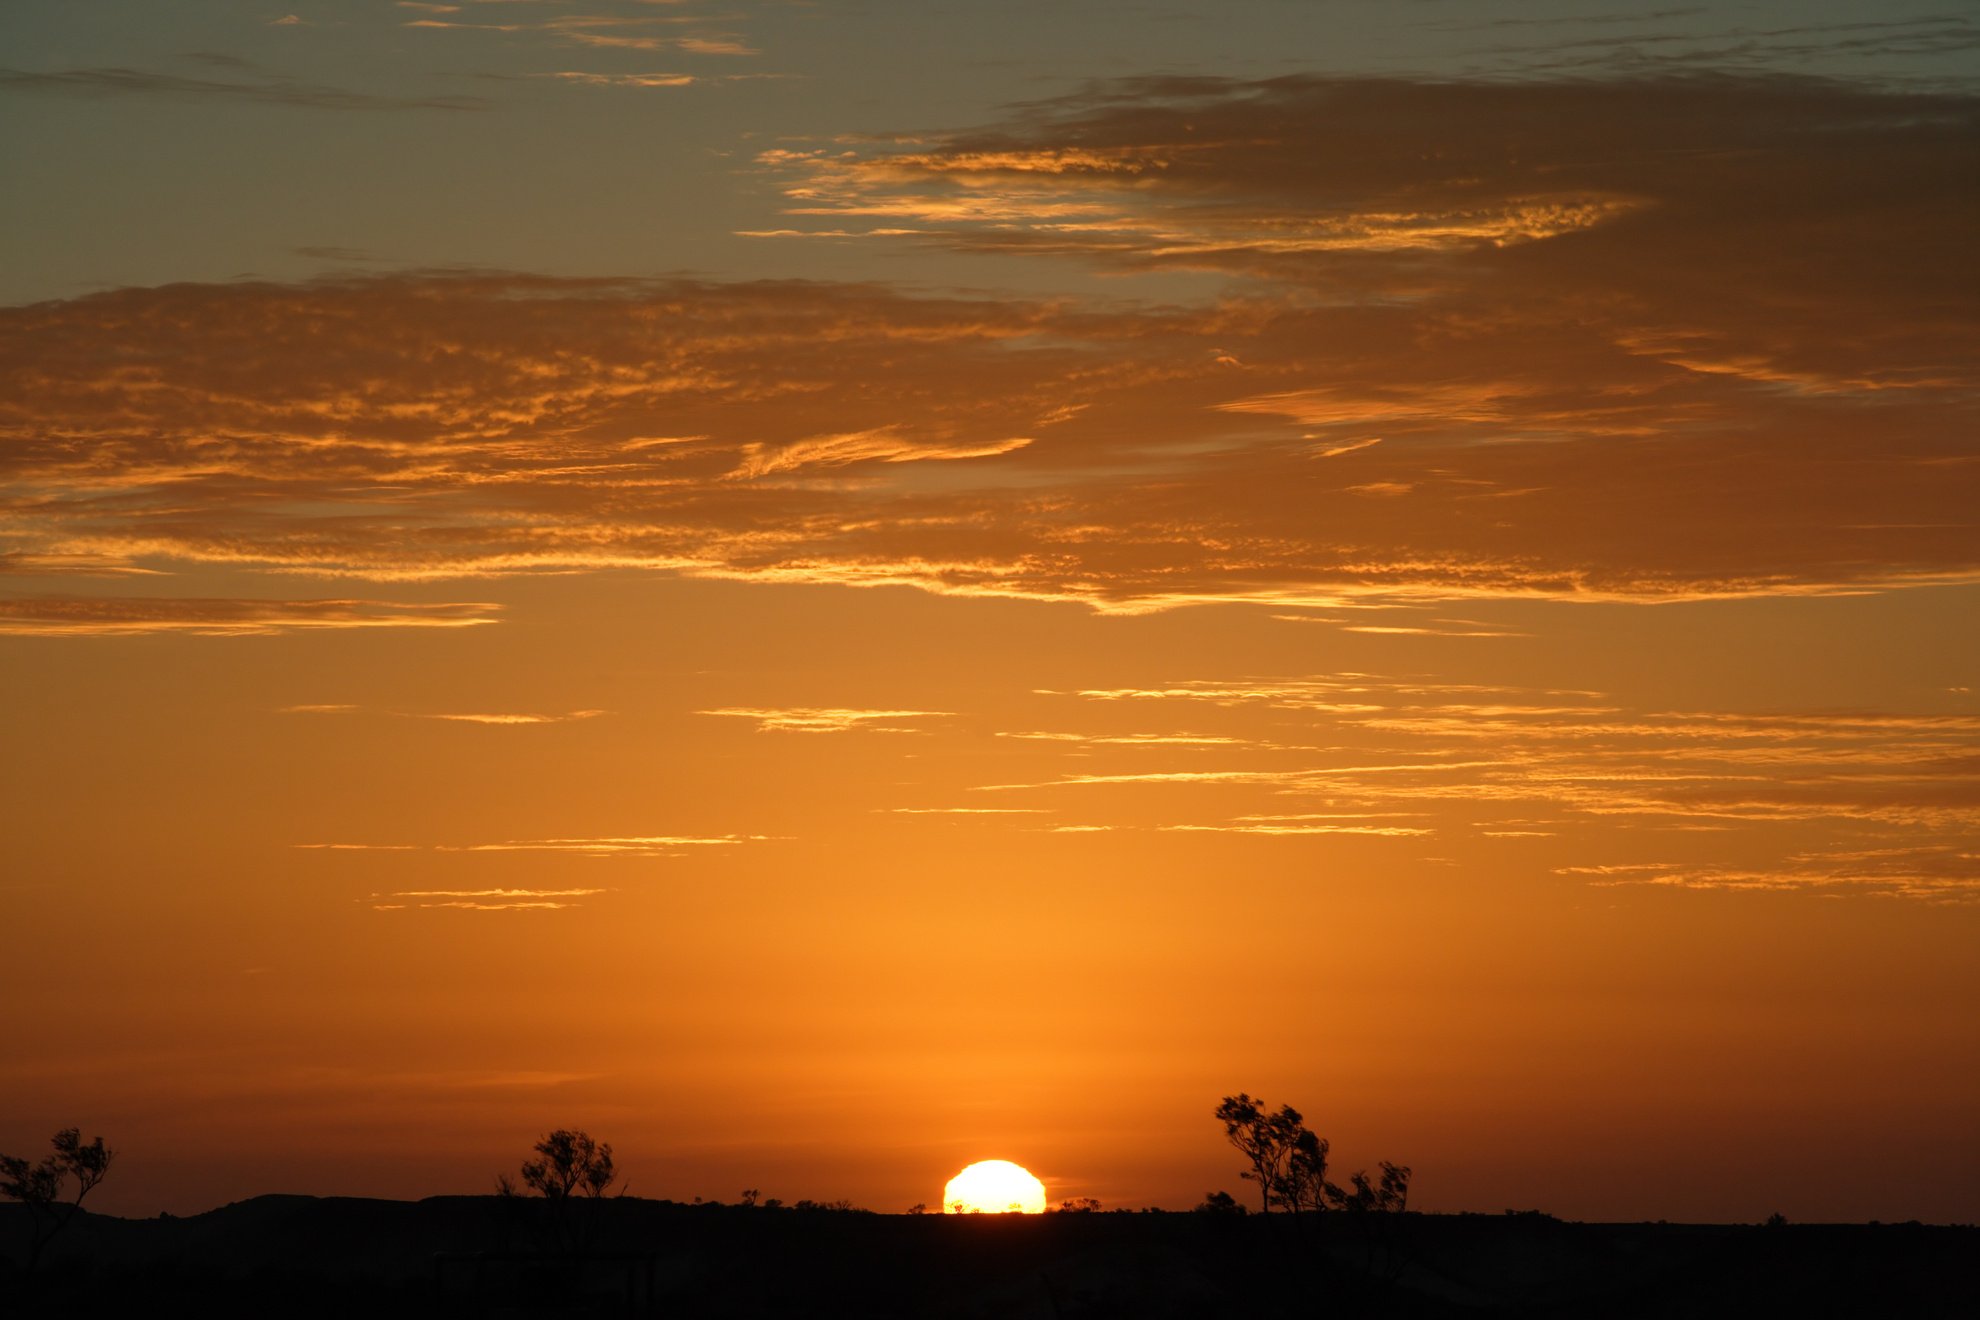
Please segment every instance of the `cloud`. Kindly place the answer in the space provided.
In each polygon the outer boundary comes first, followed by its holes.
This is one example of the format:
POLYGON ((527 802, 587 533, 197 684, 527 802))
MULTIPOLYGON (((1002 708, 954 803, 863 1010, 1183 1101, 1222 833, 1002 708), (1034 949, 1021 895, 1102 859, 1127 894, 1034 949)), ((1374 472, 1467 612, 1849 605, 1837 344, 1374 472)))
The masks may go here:
POLYGON ((487 108, 485 99, 470 96, 400 97, 374 94, 260 74, 233 81, 189 77, 156 71, 118 67, 93 67, 52 70, 23 70, 0 67, 0 91, 56 93, 83 96, 143 95, 207 101, 245 101, 310 109, 387 111, 396 110, 472 111, 487 108))
POLYGON ((1227 720, 1233 729, 1256 729, 1261 715, 1293 741, 1227 747, 1213 769, 1193 769, 1172 756, 1163 764, 1073 770, 1030 782, 981 784, 977 792, 1091 795, 1162 830, 1282 835, 1464 836, 1535 847, 1571 844, 1570 856, 1621 855, 1630 860, 1555 866, 1555 873, 1598 881, 1706 888, 1766 888, 1958 901, 1980 888, 1972 841, 1980 827, 1980 715, 1950 710, 1634 710, 1598 693, 1443 682, 1426 676, 1339 675, 1190 681, 1160 686, 1046 694, 1099 705, 1187 706, 1193 723, 1227 720), (1710 861, 1639 860, 1651 840, 1698 832, 1724 836, 1710 861), (1313 803, 1312 810, 1253 810, 1208 822, 1192 807, 1259 799, 1313 803))
POLYGON ((1980 850, 1947 844, 1795 853, 1775 866, 1735 867, 1674 862, 1587 865, 1556 868, 1557 873, 1577 877, 1600 886, 1643 885, 1691 889, 1864 894, 1963 905, 1980 904, 1980 850))
POLYGON ((538 75, 581 85, 624 87, 648 89, 686 87, 708 79, 685 73, 604 73, 577 71, 559 71, 538 75))
POLYGON ((71 551, 40 554, 16 552, 0 553, 0 576, 41 577, 86 577, 165 576, 160 570, 142 567, 122 556, 108 553, 71 551))
POLYGON ((556 714, 492 713, 438 713, 415 716, 419 718, 497 726, 524 726, 587 720, 607 713, 600 710, 579 710, 556 714))
POLYGON ((1417 837, 1432 834, 1434 830, 1424 827, 1313 823, 1279 823, 1268 821, 1237 821, 1224 824, 1177 824, 1160 826, 1164 831, 1238 833, 1272 836, 1350 835, 1385 837, 1417 837))
MULTIPOLYGON (((495 712, 471 713, 421 712, 395 710, 380 712, 397 717, 463 723, 500 727, 519 727, 589 720, 609 713, 603 710, 586 709, 557 713, 529 713, 495 712)), ((323 714, 347 714, 363 712, 367 708, 352 704, 329 703, 292 705, 279 708, 280 713, 323 714)))
POLYGON ((809 437, 774 449, 757 443, 746 446, 738 477, 752 478, 810 467, 839 467, 871 460, 889 463, 990 457, 1018 450, 1033 442, 1027 437, 1000 438, 984 441, 952 443, 917 441, 903 434, 900 427, 886 426, 863 431, 809 437))
MULTIPOLYGON (((1840 22, 1718 28, 1688 24, 1669 30, 1641 30, 1625 33, 1592 32, 1578 36, 1563 34, 1550 41, 1491 45, 1478 52, 1503 66, 1532 74, 1566 70, 1626 75, 1704 69, 1762 74, 1843 59, 1861 66, 1865 61, 1960 54, 1980 48, 1980 29, 1963 15, 1943 14, 1840 22)), ((1612 16, 1559 20, 1560 25, 1614 22, 1651 25, 1654 20, 1701 15, 1705 10, 1674 10, 1634 16, 1612 16)))
MULTIPOLYGON (((716 30, 703 15, 659 15, 565 14, 534 21, 481 22, 465 18, 425 17, 403 21, 403 27, 431 31, 481 32, 508 35, 538 35, 558 46, 637 51, 674 50, 693 55, 724 57, 754 56, 760 53, 736 33, 716 30)), ((403 5, 430 14, 461 14, 459 5, 403 5)))
POLYGON ((1232 736, 1183 733, 1094 734, 1039 731, 1007 732, 999 731, 996 736, 1002 738, 1110 747, 1205 748, 1264 745, 1253 739, 1232 736))
POLYGON ((291 845, 296 849, 327 852, 422 851, 466 853, 532 852, 566 853, 596 857, 680 857, 693 848, 731 846, 764 839, 768 836, 732 835, 714 836, 612 836, 518 840, 464 844, 383 844, 340 842, 317 842, 291 845))
POLYGON ((1361 634, 1490 638, 1515 638, 1532 636, 1528 633, 1493 628, 1452 620, 1436 620, 1429 624, 1417 625, 1379 625, 1341 622, 1341 631, 1361 634))
MULTIPOLYGON (((1863 452, 1846 404, 1829 420, 1801 405, 1770 421, 1777 396, 1744 396, 1725 415, 1747 429, 1511 444, 1417 437, 1314 465, 1305 430, 1278 435, 1258 418, 1312 410, 1283 391, 1240 395, 1201 347, 1232 332, 1171 310, 1097 316, 1022 303, 901 298, 843 285, 638 285, 463 275, 134 291, 0 312, 14 405, 0 407, 10 505, 0 555, 95 556, 141 567, 208 564, 401 580, 634 567, 745 579, 915 585, 926 590, 1084 600, 1112 608, 1226 599, 1309 605, 1379 597, 1545 595, 1617 600, 1874 588, 1970 575, 1975 555, 1958 510, 1980 470, 1928 462, 1951 453, 1939 405, 1891 408, 1882 452, 1863 452), (1352 488, 1405 483, 1421 515, 1403 527, 1352 488), (1477 495, 1526 493, 1510 526, 1477 495), (1733 495, 1759 481, 1784 492, 1759 508, 1733 495), (1793 453, 1759 437, 1770 425, 1798 427, 1793 453), (1864 515, 1894 506, 1914 510, 1916 528, 1864 515), (126 326, 141 330, 143 349, 106 347, 126 326), (1324 475, 1351 461, 1353 483, 1324 475)), ((1320 324, 1352 317, 1232 306, 1268 349, 1370 386, 1378 358, 1337 363, 1320 324)))
POLYGON ((731 707, 698 711, 702 715, 741 718, 755 721, 758 732, 836 733, 855 731, 891 733, 923 733, 927 730, 891 723, 902 720, 918 720, 948 716, 951 712, 910 710, 796 707, 792 708, 761 708, 731 707))
MULTIPOLYGON (((1126 612, 1241 600, 1285 610, 1502 598, 1648 602, 1881 591, 1980 581, 1980 312, 1966 270, 1980 100, 1785 79, 1689 77, 1620 82, 1146 79, 1110 84, 947 137, 778 147, 758 164, 785 184, 792 223, 977 252, 1056 256, 1108 271, 1197 270, 1217 276, 1216 295, 1193 304, 902 295, 855 284, 547 279, 487 273, 136 289, 0 311, 0 560, 346 577, 383 582, 636 569, 764 583, 906 585, 934 593, 1070 601, 1126 612)), ((1405 620, 1455 636, 1506 631, 1405 620)))
POLYGON ((874 810, 891 814, 932 815, 956 815, 967 816, 984 815, 1051 814, 1048 808, 991 808, 969 807, 896 807, 892 808, 878 808, 874 810))
POLYGON ((559 910, 579 905, 571 901, 610 892, 601 888, 538 889, 520 888, 497 888, 473 890, 399 891, 372 894, 367 901, 374 910, 435 909, 454 909, 484 911, 536 910, 559 910))
POLYGON ((0 635, 47 636, 118 636, 171 633, 205 636, 261 636, 305 630, 365 628, 458 628, 494 623, 500 606, 488 603, 421 604, 357 599, 314 599, 310 600, 30 597, 0 600, 0 635))

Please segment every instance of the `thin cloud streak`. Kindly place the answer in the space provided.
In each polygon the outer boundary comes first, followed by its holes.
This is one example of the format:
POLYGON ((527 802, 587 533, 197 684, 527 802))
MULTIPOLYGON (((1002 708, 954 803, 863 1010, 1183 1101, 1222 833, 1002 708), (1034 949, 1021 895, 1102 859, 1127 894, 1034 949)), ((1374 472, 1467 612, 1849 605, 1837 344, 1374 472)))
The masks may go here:
POLYGON ((251 81, 227 81, 121 67, 96 67, 38 71, 0 67, 0 92, 60 94, 91 97, 138 96, 221 102, 251 102, 295 108, 344 111, 481 111, 489 106, 484 98, 470 96, 400 97, 367 93, 262 75, 251 81))
MULTIPOLYGON (((1831 711, 1646 711, 1630 709, 1595 693, 1451 683, 1416 677, 1344 675, 1216 680, 1044 695, 1105 704, 1188 705, 1196 712, 1224 710, 1234 724, 1253 727, 1260 713, 1301 742, 1231 746, 1216 769, 1179 768, 1164 743, 1106 746, 1113 757, 1172 757, 1167 765, 1066 771, 1050 779, 976 785, 977 792, 1103 794, 1121 810, 1166 815, 1154 828, 1173 832, 1287 835, 1469 836, 1515 847, 1572 837, 1583 852, 1617 851, 1630 839, 1673 833, 1735 833, 1749 857, 1780 837, 1823 840, 1824 847, 1783 857, 1778 867, 1631 863, 1646 882, 1689 887, 1861 892, 1951 902, 1967 886, 1971 841, 1980 830, 1980 718, 1957 712, 1831 711), (1190 819, 1189 804, 1257 793, 1318 801, 1312 811, 1254 811, 1215 822, 1190 819), (1941 861, 1928 876, 1917 857, 1892 862, 1894 838, 1941 861)), ((1556 875, 1610 877, 1611 871, 1556 866, 1556 875)))
POLYGON ((612 891, 600 888, 537 889, 521 888, 497 888, 474 890, 421 890, 395 891, 373 894, 367 901, 373 910, 384 911, 415 909, 448 909, 482 911, 541 911, 566 909, 580 905, 570 900, 592 897, 612 891))
POLYGON ((755 722, 757 732, 822 734, 858 731, 884 733, 926 733, 925 729, 891 723, 900 720, 918 720, 947 717, 951 712, 912 710, 797 707, 789 708, 762 708, 732 707, 697 711, 701 715, 747 719, 755 722))
MULTIPOLYGON (((424 712, 386 709, 374 712, 399 718, 443 721, 498 727, 520 727, 590 720, 611 713, 600 709, 587 709, 556 713, 485 712, 478 713, 424 712)), ((308 714, 345 714, 366 713, 368 708, 355 704, 333 703, 291 705, 278 708, 279 713, 308 714)))
POLYGON ((385 851, 390 852, 422 851, 455 853, 549 852, 598 857, 673 858, 687 855, 684 850, 705 847, 723 847, 768 840, 771 836, 733 834, 718 836, 614 836, 520 840, 467 844, 385 844, 338 842, 299 843, 290 846, 300 850, 339 852, 385 851))
POLYGON ((270 636, 288 632, 364 628, 465 628, 496 623, 501 606, 491 603, 424 604, 356 599, 278 600, 206 598, 27 598, 0 599, 0 635, 47 637, 124 636, 171 634, 218 637, 270 636))

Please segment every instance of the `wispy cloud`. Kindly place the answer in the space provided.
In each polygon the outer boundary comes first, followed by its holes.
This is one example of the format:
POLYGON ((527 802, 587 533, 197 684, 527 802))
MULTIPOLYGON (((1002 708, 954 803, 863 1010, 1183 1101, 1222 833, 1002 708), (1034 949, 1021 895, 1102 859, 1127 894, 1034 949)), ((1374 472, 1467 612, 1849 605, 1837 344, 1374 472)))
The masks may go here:
POLYGON ((591 709, 552 714, 520 713, 437 713, 415 716, 419 718, 497 726, 525 726, 585 720, 595 718, 607 712, 591 709))
POLYGON ((296 849, 341 852, 384 851, 422 851, 467 853, 536 852, 567 853, 596 857, 681 857, 694 848, 732 846, 766 839, 770 836, 732 834, 717 836, 611 836, 516 840, 463 844, 383 844, 343 842, 294 844, 296 849))
POLYGON ((1158 827, 1166 831, 1235 833, 1274 836, 1353 835, 1385 837, 1418 837, 1436 832, 1427 827, 1310 822, 1306 823, 1263 820, 1240 820, 1222 824, 1172 824, 1158 827))
POLYGON ((0 91, 54 93, 82 96, 147 96, 209 101, 250 102, 308 109, 355 111, 430 110, 471 111, 486 109, 486 99, 472 96, 439 96, 407 97, 355 91, 246 70, 243 77, 232 80, 190 77, 161 71, 120 67, 88 67, 48 70, 28 70, 0 67, 0 91))
POLYGON ((946 717, 951 712, 912 710, 802 707, 777 708, 728 707, 695 712, 702 715, 739 718, 755 721, 758 732, 830 733, 856 731, 890 733, 925 733, 925 729, 896 722, 946 717))
POLYGON ((1980 818, 1980 716, 1962 712, 1836 711, 1665 711, 1629 709, 1596 693, 1442 682, 1428 678, 1343 674, 1313 677, 1200 680, 1146 688, 1094 689, 1068 695, 1084 701, 1223 710, 1243 728, 1265 714, 1299 741, 1226 749, 1215 768, 1192 769, 1174 758, 1146 767, 1067 770, 1049 779, 981 784, 985 792, 1105 794, 1124 810, 1144 794, 1160 794, 1161 830, 1281 835, 1467 836, 1507 842, 1574 839, 1577 852, 1639 853, 1645 838, 1688 833, 1736 834, 1742 865, 1633 861, 1556 868, 1563 874, 1703 887, 1822 889, 1940 898, 1961 888, 1980 818), (1314 811, 1252 811, 1209 822, 1188 806, 1259 794, 1315 801, 1314 811), (1826 847, 1760 863, 1778 839, 1823 840, 1826 847))
POLYGON ((401 581, 635 569, 756 582, 911 586, 931 593, 1075 601, 1123 613, 1231 600, 1320 613, 1372 602, 1433 604, 1442 615, 1358 624, 1484 638, 1517 630, 1455 623, 1474 600, 1667 601, 1879 591, 1979 580, 1980 317, 1955 278, 1969 247, 1962 163, 1980 135, 1980 99, 1771 78, 1485 83, 1294 79, 1135 79, 1029 109, 1006 123, 934 138, 780 146, 760 164, 787 184, 794 223, 987 252, 1060 255, 1109 269, 1209 270, 1224 280, 1216 301, 1195 306, 894 295, 862 285, 561 280, 490 274, 129 290, 0 312, 0 556, 401 581))
POLYGON ((435 909, 452 909, 482 911, 559 910, 579 905, 574 901, 610 892, 601 888, 535 889, 526 888, 496 888, 469 890, 415 890, 382 892, 371 895, 367 902, 374 910, 435 909))
POLYGON ((971 807, 895 807, 891 808, 878 808, 874 810, 893 814, 926 815, 987 816, 1036 814, 1051 814, 1048 808, 993 808, 971 807))
POLYGON ((1233 736, 1178 733, 1094 734, 1068 732, 1031 731, 1014 732, 1002 731, 995 736, 1002 738, 1107 747, 1213 748, 1260 745, 1257 740, 1233 736))
POLYGON ((468 15, 457 5, 410 5, 400 7, 423 11, 430 16, 405 20, 401 26, 435 32, 472 32, 537 37, 558 46, 648 52, 672 50, 691 55, 722 57, 745 57, 759 54, 740 33, 724 30, 716 21, 699 14, 562 14, 540 19, 518 18, 505 21, 485 21, 468 15))
POLYGON ((297 631, 362 628, 459 628, 495 623, 501 606, 490 603, 413 603, 355 599, 278 600, 189 598, 28 597, 0 600, 0 635, 54 636, 123 636, 170 633, 204 636, 264 636, 297 631))
POLYGON ((869 461, 891 463, 990 457, 1020 449, 1032 443, 1029 437, 1009 437, 983 441, 942 442, 911 438, 900 427, 888 426, 865 431, 811 437, 775 448, 757 444, 746 445, 739 476, 754 477, 814 467, 838 467, 869 461))
MULTIPOLYGON (((609 713, 598 709, 584 709, 557 713, 483 712, 477 713, 425 712, 401 710, 385 710, 377 712, 395 717, 465 723, 499 727, 521 727, 589 720, 609 713)), ((279 708, 281 713, 320 714, 349 714, 367 711, 365 707, 352 704, 298 704, 279 708)))
POLYGON ((540 76, 580 85, 651 89, 666 89, 687 87, 708 79, 685 73, 608 73, 577 71, 557 71, 540 76))
POLYGON ((1794 853, 1775 866, 1744 867, 1676 862, 1584 865, 1556 868, 1557 872, 1603 886, 1640 885, 1703 889, 1865 894, 1955 904, 1980 904, 1980 850, 1950 844, 1794 853))

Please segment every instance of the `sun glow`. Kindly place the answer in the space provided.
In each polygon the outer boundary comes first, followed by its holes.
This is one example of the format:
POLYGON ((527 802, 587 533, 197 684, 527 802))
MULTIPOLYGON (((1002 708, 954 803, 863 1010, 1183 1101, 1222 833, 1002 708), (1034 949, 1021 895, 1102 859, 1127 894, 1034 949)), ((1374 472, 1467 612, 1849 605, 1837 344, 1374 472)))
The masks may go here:
POLYGON ((1045 1189, 1041 1181, 1019 1165, 1005 1160, 990 1160, 971 1164, 946 1184, 943 1202, 945 1213, 1043 1213, 1046 1207, 1045 1189))

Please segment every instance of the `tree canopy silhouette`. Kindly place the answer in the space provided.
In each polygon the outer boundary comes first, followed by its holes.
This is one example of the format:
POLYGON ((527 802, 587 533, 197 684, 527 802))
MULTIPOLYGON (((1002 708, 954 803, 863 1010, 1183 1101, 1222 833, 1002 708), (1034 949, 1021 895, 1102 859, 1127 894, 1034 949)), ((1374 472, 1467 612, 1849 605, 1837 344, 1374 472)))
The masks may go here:
MULTIPOLYGON (((1291 1185, 1294 1152, 1300 1147, 1302 1135, 1307 1135, 1300 1112, 1287 1105, 1273 1113, 1263 1103, 1242 1092, 1233 1097, 1225 1097, 1216 1111, 1216 1117, 1224 1123, 1226 1138, 1247 1160, 1251 1167, 1240 1174, 1243 1179, 1259 1184, 1262 1210, 1269 1212, 1275 1204, 1285 1204, 1282 1197, 1291 1185)), ((1320 1153, 1324 1168, 1324 1148, 1320 1153)))
POLYGON ((100 1136, 84 1145, 78 1128, 65 1128, 50 1139, 54 1154, 33 1165, 25 1158, 0 1155, 0 1195, 26 1204, 32 1224, 27 1268, 33 1272, 46 1245, 67 1226, 79 1212, 82 1201, 103 1179, 115 1155, 100 1136), (76 1187, 64 1204, 64 1188, 72 1177, 76 1187))
MULTIPOLYGON (((610 1143, 598 1143, 584 1130, 558 1129, 538 1141, 533 1148, 539 1158, 523 1162, 521 1169, 523 1183, 532 1190, 555 1203, 580 1195, 598 1198, 617 1179, 610 1143)), ((498 1177, 498 1190, 506 1194, 519 1194, 505 1173, 498 1177)))
POLYGON ((1273 1112, 1262 1102, 1242 1092, 1223 1098, 1214 1115, 1225 1124, 1225 1137, 1251 1164, 1240 1177, 1260 1184, 1262 1209, 1269 1213, 1276 1206, 1293 1212, 1335 1210, 1401 1213, 1406 1207, 1410 1168, 1383 1161, 1379 1181, 1372 1181, 1365 1170, 1354 1173, 1346 1190, 1326 1178, 1330 1143, 1307 1128, 1299 1111, 1286 1104, 1273 1112))
POLYGON ((598 1201, 617 1179, 611 1144, 596 1142, 587 1132, 577 1129, 558 1129, 538 1140, 533 1148, 536 1158, 524 1161, 521 1168, 522 1187, 506 1173, 497 1176, 497 1193, 506 1200, 527 1200, 524 1188, 537 1194, 547 1207, 547 1239, 558 1249, 573 1250, 584 1247, 593 1226, 591 1213, 578 1214, 579 1203, 598 1201))

